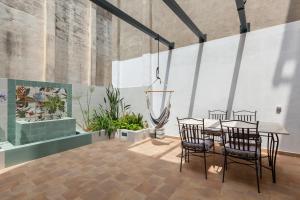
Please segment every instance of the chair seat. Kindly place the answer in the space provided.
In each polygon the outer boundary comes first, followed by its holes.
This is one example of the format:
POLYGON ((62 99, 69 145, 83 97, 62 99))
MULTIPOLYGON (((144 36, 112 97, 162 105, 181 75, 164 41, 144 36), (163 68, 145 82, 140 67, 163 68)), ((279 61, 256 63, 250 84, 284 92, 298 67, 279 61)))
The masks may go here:
MULTIPOLYGON (((238 156, 236 157, 247 158, 245 159, 250 158, 255 158, 255 152, 256 146, 254 145, 250 145, 249 148, 249 152, 248 150, 241 150, 233 148, 230 148, 229 144, 227 144, 229 143, 225 144, 225 148, 226 148, 227 155, 238 156)), ((261 156, 260 155, 260 148, 257 148, 257 157, 261 156)), ((222 149, 222 153, 224 154, 224 146, 222 149)), ((240 148, 242 149, 242 147, 240 148)))
POLYGON ((194 143, 190 142, 188 142, 184 141, 182 144, 184 148, 193 148, 199 151, 204 151, 204 147, 205 149, 205 151, 209 151, 213 145, 213 140, 211 139, 207 139, 203 140, 200 140, 198 144, 198 141, 194 143))

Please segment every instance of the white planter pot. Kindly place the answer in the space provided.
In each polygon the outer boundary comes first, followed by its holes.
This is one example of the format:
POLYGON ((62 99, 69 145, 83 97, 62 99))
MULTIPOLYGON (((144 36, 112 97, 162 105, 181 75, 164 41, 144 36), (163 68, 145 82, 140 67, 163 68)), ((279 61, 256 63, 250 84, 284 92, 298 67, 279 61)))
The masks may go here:
MULTIPOLYGON (((92 143, 99 142, 97 141, 102 141, 109 140, 109 138, 105 131, 106 130, 102 130, 98 131, 90 132, 88 133, 92 134, 92 143)), ((113 138, 112 136, 111 138, 113 138)))
POLYGON ((118 129, 117 133, 116 134, 116 138, 119 138, 121 140, 130 142, 134 143, 145 139, 149 137, 149 129, 144 129, 135 131, 124 129, 118 129))

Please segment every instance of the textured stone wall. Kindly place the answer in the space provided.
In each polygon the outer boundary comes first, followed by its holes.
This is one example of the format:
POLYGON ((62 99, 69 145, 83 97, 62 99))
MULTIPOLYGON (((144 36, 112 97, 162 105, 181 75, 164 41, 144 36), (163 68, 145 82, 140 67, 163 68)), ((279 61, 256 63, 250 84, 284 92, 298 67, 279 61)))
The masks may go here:
POLYGON ((99 7, 97 7, 96 12, 96 30, 97 34, 96 41, 96 76, 97 78, 93 80, 94 85, 104 85, 108 82, 105 80, 111 80, 111 75, 112 55, 111 57, 112 52, 112 48, 111 37, 112 37, 111 28, 112 15, 108 12, 99 7))
POLYGON ((90 60, 89 59, 90 48, 89 35, 90 37, 89 28, 90 25, 89 16, 90 9, 89 11, 90 2, 85 0, 67 0, 63 1, 56 1, 55 6, 55 52, 55 82, 61 82, 68 81, 66 82, 88 83, 88 73, 90 60))
MULTIPOLYGON (((113 60, 123 59, 137 57, 149 52, 151 45, 151 40, 148 35, 144 34, 144 33, 125 22, 113 16, 112 29, 112 44, 113 60)), ((151 16, 151 4, 152 0, 129 0, 125 1, 119 0, 112 0, 111 3, 118 7, 137 20, 148 27, 152 29, 151 16)))
POLYGON ((0 0, 0 77, 5 78, 10 78, 23 79, 26 77, 27 79, 42 80, 43 77, 39 75, 43 73, 43 65, 44 55, 43 57, 44 41, 43 32, 44 28, 43 1, 37 0, 28 0, 24 1, 10 0, 0 0))
MULTIPOLYGON (((198 39, 166 5, 162 0, 128 0, 124 1, 120 0, 114 0, 113 3, 142 23, 151 28, 169 40, 174 41, 177 47, 187 46, 198 42, 198 39)), ((201 31, 207 34, 208 40, 212 40, 236 34, 239 34, 239 28, 240 24, 236 7, 235 0, 175 0, 180 5, 201 31)), ((246 4, 246 13, 247 21, 251 23, 251 30, 256 30, 272 26, 300 20, 300 0, 248 0, 246 4)), ((116 23, 113 16, 113 40, 119 40, 119 43, 113 41, 113 52, 121 52, 113 54, 113 60, 123 60, 140 56, 145 53, 156 52, 157 46, 155 41, 146 36, 148 42, 142 39, 144 34, 122 21, 116 23), (148 45, 150 39, 152 44, 148 45)), ((161 45, 161 49, 166 50, 165 46, 161 45)))
POLYGON ((87 84, 106 85, 111 82, 111 14, 104 11, 96 6, 88 0, 0 0, 0 61, 1 65, 0 70, 0 77, 20 79, 51 81, 66 83, 80 83, 87 84))

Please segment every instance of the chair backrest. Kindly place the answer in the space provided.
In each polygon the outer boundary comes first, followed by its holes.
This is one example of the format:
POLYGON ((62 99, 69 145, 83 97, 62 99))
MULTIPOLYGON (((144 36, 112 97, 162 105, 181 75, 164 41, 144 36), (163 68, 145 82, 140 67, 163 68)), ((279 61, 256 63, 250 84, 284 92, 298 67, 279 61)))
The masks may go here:
POLYGON ((225 120, 229 119, 226 117, 228 117, 227 113, 228 113, 227 111, 217 110, 208 110, 208 118, 211 119, 221 120, 225 120))
POLYGON ((250 111, 244 110, 240 110, 238 111, 233 111, 233 120, 237 120, 249 122, 253 122, 257 121, 257 116, 256 118, 257 112, 258 111, 250 111))
POLYGON ((199 120, 192 118, 183 118, 181 119, 177 118, 179 129, 180 137, 182 142, 185 142, 199 144, 205 139, 204 134, 204 119, 200 120, 199 120))
POLYGON ((229 148, 238 150, 243 151, 248 151, 257 152, 259 139, 260 137, 258 132, 258 128, 259 122, 257 122, 253 123, 249 122, 234 120, 230 120, 224 121, 220 120, 222 134, 223 140, 223 145, 229 148), (250 148, 254 146, 257 148, 250 148))

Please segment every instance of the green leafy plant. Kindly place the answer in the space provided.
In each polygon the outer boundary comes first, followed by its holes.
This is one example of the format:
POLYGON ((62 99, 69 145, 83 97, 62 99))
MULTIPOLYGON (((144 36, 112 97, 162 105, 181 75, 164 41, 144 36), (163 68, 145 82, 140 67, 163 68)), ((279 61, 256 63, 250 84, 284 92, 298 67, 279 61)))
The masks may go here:
POLYGON ((119 89, 115 88, 111 85, 106 88, 106 97, 104 97, 104 101, 105 105, 99 105, 99 109, 95 110, 89 124, 87 126, 89 130, 96 131, 105 130, 110 139, 112 133, 113 133, 118 129, 139 130, 144 128, 143 116, 141 114, 127 113, 131 106, 125 103, 124 98, 121 97, 119 89))
POLYGON ((117 128, 121 129, 134 130, 140 130, 144 128, 143 116, 140 114, 130 113, 132 114, 127 114, 121 117, 116 123, 117 128))
POLYGON ((100 104, 99 108, 99 111, 94 111, 93 119, 91 121, 89 128, 90 130, 95 131, 105 130, 109 137, 110 138, 113 132, 117 131, 116 120, 113 120, 110 115, 106 112, 100 104))
POLYGON ((124 98, 121 98, 120 94, 120 90, 118 88, 114 88, 111 84, 110 86, 106 88, 106 93, 107 97, 104 97, 104 102, 106 106, 106 111, 109 116, 114 120, 120 119, 119 118, 121 114, 125 114, 127 110, 129 110, 131 106, 126 104, 125 105, 124 98))
POLYGON ((101 105, 99 106, 99 110, 94 110, 94 113, 91 121, 88 128, 93 131, 97 131, 101 130, 109 128, 108 127, 109 122, 110 124, 111 119, 109 115, 104 111, 101 105))

